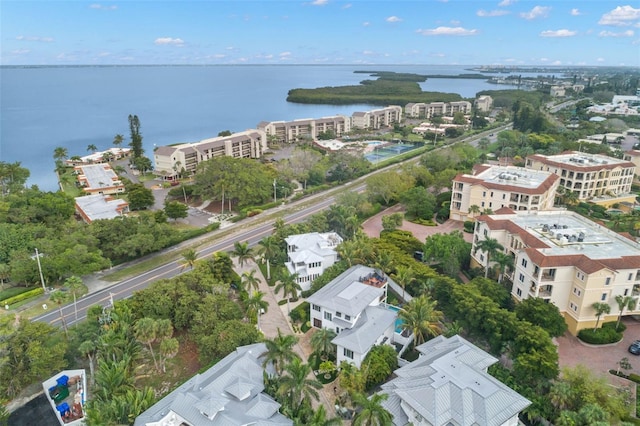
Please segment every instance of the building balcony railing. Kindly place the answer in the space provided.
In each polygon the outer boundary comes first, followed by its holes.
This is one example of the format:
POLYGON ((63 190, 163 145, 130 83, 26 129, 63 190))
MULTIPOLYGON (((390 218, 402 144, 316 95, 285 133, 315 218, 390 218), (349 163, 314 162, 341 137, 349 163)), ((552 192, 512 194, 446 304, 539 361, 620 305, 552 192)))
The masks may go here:
POLYGON ((547 274, 543 273, 541 276, 541 281, 554 281, 555 279, 555 274, 547 274))

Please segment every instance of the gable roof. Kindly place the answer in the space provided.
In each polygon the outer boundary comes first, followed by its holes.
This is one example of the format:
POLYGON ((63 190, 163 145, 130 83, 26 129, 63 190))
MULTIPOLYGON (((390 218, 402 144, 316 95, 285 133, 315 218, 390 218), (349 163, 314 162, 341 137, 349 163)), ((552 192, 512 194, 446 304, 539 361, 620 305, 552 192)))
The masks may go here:
POLYGON ((395 371, 397 378, 382 386, 382 392, 390 396, 382 405, 394 416, 394 425, 405 425, 409 419, 402 406, 406 405, 416 412, 430 424, 436 426, 452 424, 461 425, 469 425, 478 424, 492 426, 502 425, 532 403, 484 371, 487 367, 495 363, 496 359, 458 335, 448 338, 439 336, 415 348, 421 352, 420 358, 395 371))
POLYGON ((340 312, 354 317, 358 315, 369 305, 385 293, 384 287, 377 287, 363 283, 362 280, 373 274, 378 274, 384 276, 384 274, 372 268, 361 265, 354 265, 307 299, 309 303, 324 307, 335 312, 340 312))
POLYGON ((388 329, 394 325, 397 317, 396 312, 378 305, 379 306, 368 306, 359 317, 356 323, 352 328, 343 330, 332 341, 333 344, 346 348, 360 354, 368 352, 374 345, 379 337, 388 329))

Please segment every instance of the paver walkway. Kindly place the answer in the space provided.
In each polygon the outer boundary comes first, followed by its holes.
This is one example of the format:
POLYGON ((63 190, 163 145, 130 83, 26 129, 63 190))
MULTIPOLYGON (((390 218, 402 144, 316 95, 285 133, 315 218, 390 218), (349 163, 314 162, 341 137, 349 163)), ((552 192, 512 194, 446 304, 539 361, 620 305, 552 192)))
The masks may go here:
MULTIPOLYGON (((277 336, 279 328, 282 334, 295 334, 299 339, 294 349, 301 358, 306 361, 313 351, 310 344, 310 337, 314 330, 312 329, 305 333, 294 333, 287 316, 287 304, 281 306, 277 303, 282 297, 277 296, 274 292, 274 287, 268 286, 265 277, 254 261, 246 261, 242 267, 238 264, 236 258, 234 258, 234 269, 240 276, 245 272, 255 271, 255 275, 259 280, 259 290, 265 294, 263 300, 267 302, 269 306, 265 313, 260 317, 260 328, 266 338, 271 339, 277 336)), ((319 393, 320 397, 320 401, 324 406, 327 413, 328 417, 335 417, 334 393, 333 389, 334 383, 323 386, 319 393)), ((291 309, 298 304, 291 304, 291 309)), ((314 378, 312 373, 309 378, 314 378)), ((313 407, 318 407, 315 403, 313 407)))

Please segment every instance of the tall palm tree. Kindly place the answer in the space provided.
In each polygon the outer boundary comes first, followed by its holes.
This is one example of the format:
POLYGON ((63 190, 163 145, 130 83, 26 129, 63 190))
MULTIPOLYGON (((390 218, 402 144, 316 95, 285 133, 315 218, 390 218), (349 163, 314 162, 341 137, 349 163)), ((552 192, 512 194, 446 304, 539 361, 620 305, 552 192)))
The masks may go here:
POLYGON ((596 302, 591 305, 591 306, 595 311, 596 317, 597 319, 594 328, 594 332, 598 327, 599 322, 602 314, 609 314, 610 312, 610 306, 608 303, 600 302, 596 302))
POLYGON ((335 354, 336 348, 332 341, 336 336, 335 331, 327 328, 322 328, 314 331, 311 337, 310 342, 312 348, 316 352, 326 357, 332 354, 335 354))
POLYGON ((299 357, 293 349, 298 341, 297 337, 293 335, 283 335, 279 328, 277 336, 272 339, 268 339, 264 342, 267 350, 263 364, 265 366, 271 363, 274 367, 277 376, 281 374, 285 364, 299 357))
POLYGON ((383 250, 379 250, 375 255, 375 261, 374 266, 379 269, 386 274, 390 274, 394 267, 394 260, 392 256, 389 251, 383 250))
POLYGON ((619 308, 619 313, 617 321, 616 328, 618 328, 620 324, 624 309, 633 310, 637 303, 637 298, 633 298, 632 296, 626 296, 619 295, 614 296, 619 308))
POLYGON ((55 147, 53 157, 56 162, 61 162, 67 159, 68 157, 68 152, 67 148, 59 146, 61 147, 55 147))
POLYGON ((168 338, 161 341, 160 346, 160 362, 163 373, 166 373, 166 360, 174 358, 177 354, 179 350, 179 341, 175 338, 168 338))
POLYGON ((405 301, 405 292, 406 286, 416 280, 414 270, 410 267, 404 266, 402 265, 397 267, 396 273, 394 276, 394 280, 401 286, 402 290, 402 300, 405 301))
POLYGON ((398 314, 399 318, 403 321, 403 328, 411 331, 414 335, 414 345, 417 346, 424 342, 427 336, 437 336, 441 331, 441 322, 444 317, 442 312, 436 309, 437 302, 424 295, 413 299, 402 308, 398 314))
POLYGON ((267 279, 270 280, 271 278, 271 273, 270 269, 271 263, 280 252, 280 248, 279 243, 277 237, 273 235, 270 235, 263 238, 259 243, 258 253, 263 256, 267 263, 267 279))
POLYGON ((255 275, 256 270, 252 270, 243 272, 241 277, 243 286, 247 293, 251 293, 252 288, 254 293, 259 291, 260 280, 255 275))
MULTIPOLYGON (((336 418, 327 418, 326 410, 323 405, 320 405, 311 418, 305 424, 305 426, 339 426, 343 425, 342 419, 336 418)), ((297 426, 298 426, 298 423, 293 423, 297 426)), ((302 426, 302 424, 299 425, 302 426)))
POLYGON ((245 304, 247 311, 247 316, 250 317, 256 316, 257 320, 257 326, 258 330, 261 330, 260 323, 260 318, 262 311, 267 312, 269 305, 267 301, 263 300, 265 293, 259 291, 255 291, 250 297, 246 299, 245 304))
POLYGON ((88 291, 87 287, 83 283, 82 279, 76 276, 72 276, 67 279, 64 284, 72 295, 74 304, 74 309, 76 321, 78 320, 77 309, 76 305, 78 296, 82 296, 84 294, 88 291))
POLYGON ((354 402, 360 407, 360 411, 355 416, 352 423, 353 426, 392 426, 392 422, 393 416, 382 406, 382 402, 388 398, 388 394, 377 393, 368 398, 363 393, 358 393, 353 396, 354 402))
POLYGON ((497 240, 493 238, 487 237, 487 238, 476 243, 475 252, 481 251, 486 253, 486 259, 485 272, 484 277, 487 278, 491 260, 491 257, 500 251, 504 250, 504 248, 497 240))
POLYGON ((497 280, 500 284, 505 273, 507 269, 513 270, 514 261, 513 257, 509 255, 502 252, 497 252, 492 256, 495 262, 499 269, 498 274, 498 278, 497 280))
POLYGON ((112 144, 117 148, 121 147, 120 146, 124 141, 124 136, 121 134, 116 134, 114 137, 112 144))
POLYGON ((244 242, 245 243, 239 242, 234 242, 234 249, 231 253, 231 255, 237 257, 240 267, 243 267, 245 263, 250 260, 255 261, 255 256, 253 248, 249 247, 248 241, 244 242))
POLYGON ((468 213, 473 217, 481 212, 481 210, 479 206, 475 204, 473 205, 471 205, 468 209, 468 213))
POLYGON ((434 289, 435 289, 438 282, 435 278, 426 278, 426 279, 419 281, 418 280, 418 285, 417 287, 418 295, 420 295, 424 294, 430 297, 432 296, 434 289))
POLYGON ((300 358, 295 358, 284 366, 283 373, 280 379, 280 384, 278 390, 278 394, 286 398, 294 409, 301 406, 303 400, 310 400, 315 398, 316 402, 319 398, 318 390, 322 388, 322 384, 315 378, 311 379, 309 377, 312 372, 311 366, 302 362, 300 358))
POLYGON ((89 144, 87 147, 87 151, 94 153, 95 152, 98 150, 97 146, 94 144, 89 144))
POLYGON ((95 384, 94 359, 94 355, 96 354, 97 348, 96 343, 92 340, 87 340, 78 346, 78 350, 80 354, 87 356, 89 363, 91 379, 91 387, 95 384))
POLYGON ((50 301, 58 305, 61 321, 66 335, 68 332, 66 321, 62 309, 62 305, 68 301, 68 297, 67 293, 60 291, 56 291, 50 294, 50 301))
POLYGON ((282 291, 284 299, 285 297, 287 301, 288 314, 292 313, 291 312, 290 305, 290 297, 297 297, 299 291, 301 291, 301 285, 297 282, 298 274, 288 274, 281 277, 279 281, 274 290, 276 294, 282 291))
POLYGON ((194 249, 188 249, 182 252, 183 260, 183 269, 188 266, 189 266, 191 270, 192 270, 196 263, 198 255, 196 250, 194 249))
POLYGON ((137 321, 134 326, 134 331, 136 339, 142 343, 147 345, 152 356, 156 370, 158 369, 158 365, 153 348, 152 343, 156 340, 157 336, 157 325, 156 321, 152 318, 145 317, 137 321))

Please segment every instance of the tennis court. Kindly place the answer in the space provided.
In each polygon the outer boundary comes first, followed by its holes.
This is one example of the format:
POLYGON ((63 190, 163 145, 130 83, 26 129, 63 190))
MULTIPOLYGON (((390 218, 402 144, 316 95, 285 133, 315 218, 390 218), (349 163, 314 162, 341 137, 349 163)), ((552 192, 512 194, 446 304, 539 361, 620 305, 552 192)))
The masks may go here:
POLYGON ((378 161, 394 157, 403 153, 414 149, 418 147, 417 145, 399 143, 385 146, 381 148, 377 148, 372 152, 365 154, 364 158, 373 163, 377 163, 378 161))

